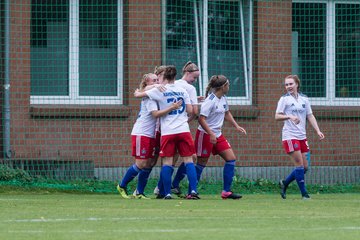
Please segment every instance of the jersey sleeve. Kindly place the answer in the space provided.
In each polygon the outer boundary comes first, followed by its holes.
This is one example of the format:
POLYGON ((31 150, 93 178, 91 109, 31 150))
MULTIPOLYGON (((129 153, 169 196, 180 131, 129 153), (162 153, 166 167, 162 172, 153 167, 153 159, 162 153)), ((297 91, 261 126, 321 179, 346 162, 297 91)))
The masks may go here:
POLYGON ((305 101, 306 115, 312 114, 313 113, 312 110, 310 103, 308 98, 307 97, 305 101))
POLYGON ((150 112, 158 110, 158 107, 156 101, 152 100, 153 99, 148 99, 145 104, 147 110, 150 112))
POLYGON ((157 101, 161 99, 162 98, 162 94, 157 88, 153 88, 151 89, 146 91, 146 93, 150 99, 157 100, 157 101))
POLYGON ((197 88, 194 87, 190 88, 190 89, 188 93, 189 93, 190 100, 192 105, 197 105, 198 103, 197 95, 196 90, 196 89, 197 88))
POLYGON ((278 102, 276 110, 276 113, 285 113, 285 109, 286 105, 285 98, 283 97, 282 96, 278 102))
POLYGON ((225 106, 224 105, 225 112, 229 111, 229 105, 227 99, 227 98, 228 97, 224 96, 225 106))
POLYGON ((200 115, 202 115, 206 117, 208 117, 210 113, 213 106, 213 102, 212 99, 208 98, 202 103, 200 113, 200 115))
POLYGON ((185 104, 192 104, 188 93, 185 91, 184 94, 184 100, 185 104))

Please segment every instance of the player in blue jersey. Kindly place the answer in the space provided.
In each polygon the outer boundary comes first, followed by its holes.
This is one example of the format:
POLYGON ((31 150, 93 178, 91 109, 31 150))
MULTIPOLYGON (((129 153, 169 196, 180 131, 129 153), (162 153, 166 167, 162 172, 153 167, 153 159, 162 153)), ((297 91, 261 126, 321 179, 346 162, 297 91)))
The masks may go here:
MULTIPOLYGON (((135 162, 127 171, 122 180, 117 187, 117 189, 123 198, 130 198, 127 192, 127 184, 131 181, 140 173, 145 173, 145 175, 150 172, 155 157, 156 137, 156 126, 157 118, 161 116, 177 109, 182 106, 181 102, 172 103, 166 108, 159 110, 156 102, 146 97, 144 97, 141 102, 140 111, 131 133, 132 147, 132 154, 135 158, 135 162)), ((144 89, 148 86, 154 85, 158 80, 158 76, 154 74, 150 73, 144 75, 140 84, 140 91, 144 89)), ((134 198, 144 199, 148 198, 144 194, 144 189, 147 182, 147 178, 143 178, 138 181, 137 192, 134 198)))
POLYGON ((210 78, 210 80, 206 90, 206 98, 201 107, 199 119, 199 126, 196 133, 195 145, 197 157, 197 180, 199 181, 201 174, 209 159, 211 152, 214 156, 218 154, 225 162, 223 170, 223 189, 221 195, 222 199, 240 199, 242 196, 231 191, 231 187, 235 171, 235 165, 236 157, 230 144, 222 133, 222 129, 224 120, 227 120, 238 132, 246 134, 246 130, 238 125, 234 119, 230 111, 226 96, 229 90, 230 84, 228 79, 222 75, 215 75, 210 78))
POLYGON ((287 92, 286 94, 282 96, 278 102, 275 117, 276 121, 283 121, 284 125, 282 131, 282 143, 286 152, 291 158, 295 166, 295 168, 285 180, 280 180, 279 184, 281 189, 281 197, 286 200, 286 192, 287 188, 292 181, 296 180, 299 188, 302 195, 303 199, 309 199, 310 197, 305 186, 305 173, 308 168, 308 162, 306 158, 306 154, 309 150, 306 133, 306 121, 308 120, 316 132, 320 140, 324 140, 325 136, 320 130, 315 117, 313 113, 307 96, 299 92, 300 88, 300 80, 297 75, 290 75, 285 78, 285 88, 287 92))

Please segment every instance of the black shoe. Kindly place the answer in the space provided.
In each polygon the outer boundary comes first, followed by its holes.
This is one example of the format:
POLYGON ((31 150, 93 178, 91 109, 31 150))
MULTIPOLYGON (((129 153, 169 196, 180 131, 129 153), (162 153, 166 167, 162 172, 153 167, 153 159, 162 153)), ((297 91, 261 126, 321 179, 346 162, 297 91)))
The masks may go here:
POLYGON ((173 199, 171 195, 170 194, 166 195, 163 199, 165 200, 169 200, 173 199))
POLYGON ((164 199, 165 196, 160 194, 158 194, 157 196, 156 194, 156 199, 164 199))
POLYGON ((221 195, 222 199, 239 199, 243 197, 239 194, 233 193, 232 191, 226 192, 223 191, 221 195))
POLYGON ((282 199, 286 199, 286 193, 287 187, 284 182, 284 180, 280 180, 279 182, 279 186, 281 190, 280 194, 282 198, 282 199))
POLYGON ((187 195, 186 198, 186 199, 195 200, 199 200, 200 198, 196 192, 192 192, 192 193, 187 195))
POLYGON ((171 193, 177 195, 179 197, 180 197, 182 193, 180 189, 180 187, 174 187, 172 188, 171 189, 171 193))
POLYGON ((309 195, 307 194, 309 193, 306 193, 302 195, 302 198, 303 200, 307 200, 311 199, 309 195))

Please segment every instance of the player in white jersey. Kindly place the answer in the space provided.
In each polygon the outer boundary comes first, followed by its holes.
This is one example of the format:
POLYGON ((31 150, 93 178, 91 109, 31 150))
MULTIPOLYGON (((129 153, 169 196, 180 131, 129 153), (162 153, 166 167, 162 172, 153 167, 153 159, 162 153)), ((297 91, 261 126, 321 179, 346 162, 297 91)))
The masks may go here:
MULTIPOLYGON (((185 89, 189 95, 191 103, 193 110, 192 114, 188 114, 188 122, 190 122, 197 117, 199 111, 198 104, 198 98, 196 89, 193 85, 196 81, 200 74, 200 70, 196 64, 190 61, 189 61, 183 66, 182 73, 182 78, 175 81, 175 85, 179 86, 185 89)), ((186 167, 183 161, 179 166, 175 176, 172 182, 171 192, 179 196, 181 195, 180 185, 180 181, 185 177, 186 173, 186 167)), ((174 157, 174 161, 173 165, 174 167, 178 159, 178 153, 174 157)), ((194 154, 193 158, 195 163, 196 159, 196 155, 194 154)))
POLYGON ((185 89, 189 95, 192 107, 193 107, 193 112, 189 117, 189 122, 195 118, 198 114, 198 99, 196 89, 193 85, 198 77, 199 77, 200 73, 199 69, 196 64, 195 64, 190 61, 189 60, 184 66, 182 70, 183 75, 181 79, 175 81, 175 85, 177 85, 185 89))
POLYGON ((291 158, 295 166, 295 168, 285 180, 280 180, 279 183, 281 190, 281 197, 286 200, 286 190, 288 186, 292 181, 296 180, 303 198, 304 199, 309 199, 310 197, 305 186, 305 179, 304 175, 308 167, 307 153, 309 152, 309 148, 306 135, 306 121, 308 120, 316 132, 320 140, 323 140, 325 136, 320 130, 315 117, 312 112, 308 97, 300 93, 300 80, 297 75, 290 75, 285 78, 285 88, 287 92, 286 94, 282 96, 278 102, 275 117, 276 121, 284 121, 284 125, 282 131, 282 140, 283 146, 286 152, 291 158))
MULTIPOLYGON (((147 185, 143 183, 147 183, 148 179, 153 168, 156 164, 159 156, 160 148, 160 119, 158 118, 156 119, 155 134, 155 147, 154 154, 155 156, 148 161, 148 167, 143 169, 139 174, 138 177, 138 182, 137 187, 132 195, 136 197, 139 193, 138 187, 139 189, 140 187, 140 191, 142 190, 142 186, 147 185)), ((163 86, 163 73, 167 67, 164 65, 160 66, 155 67, 154 74, 158 76, 158 81, 156 84, 144 86, 136 90, 140 91, 144 91, 149 90, 155 87, 157 87, 159 90, 164 91, 165 89, 163 86)))
MULTIPOLYGON (((179 108, 183 104, 180 102, 171 104, 166 108, 159 111, 156 102, 146 97, 144 97, 141 102, 140 111, 131 133, 132 143, 132 154, 135 158, 135 163, 127 171, 122 180, 117 187, 120 194, 123 198, 129 198, 127 191, 127 184, 134 179, 140 172, 148 170, 151 166, 151 159, 155 157, 154 152, 156 145, 155 130, 157 118, 179 108)), ((142 89, 149 85, 152 85, 156 83, 158 79, 157 75, 151 73, 149 74, 145 74, 140 84, 140 89, 142 89)), ((139 181, 137 189, 138 193, 134 196, 137 198, 142 198, 144 199, 148 198, 144 195, 144 189, 147 182, 147 178, 145 182, 139 181)))
POLYGON ((246 130, 238 125, 234 119, 229 109, 229 106, 225 95, 228 93, 230 84, 228 79, 222 75, 213 75, 210 79, 206 92, 206 99, 202 104, 199 119, 199 126, 196 134, 195 145, 198 162, 197 163, 197 179, 199 180, 202 172, 207 163, 211 153, 214 155, 220 155, 225 161, 223 172, 223 190, 220 196, 224 199, 240 199, 242 196, 231 191, 231 187, 234 175, 236 158, 231 146, 223 135, 222 130, 224 119, 230 122, 238 132, 246 134, 246 130), (208 95, 211 90, 212 92, 208 95))
POLYGON ((172 199, 171 194, 171 178, 173 171, 173 158, 177 150, 185 163, 191 192, 189 199, 199 199, 196 188, 197 183, 196 178, 196 172, 192 157, 195 152, 194 143, 190 131, 187 114, 192 112, 192 108, 189 96, 185 89, 175 85, 176 69, 174 66, 168 66, 164 72, 165 87, 166 91, 162 92, 155 88, 143 93, 139 92, 135 92, 135 96, 138 97, 147 96, 159 103, 160 110, 166 108, 175 101, 182 101, 183 105, 181 108, 170 112, 160 118, 161 132, 161 140, 160 155, 162 158, 163 166, 160 174, 160 178, 164 188, 164 199, 172 199))

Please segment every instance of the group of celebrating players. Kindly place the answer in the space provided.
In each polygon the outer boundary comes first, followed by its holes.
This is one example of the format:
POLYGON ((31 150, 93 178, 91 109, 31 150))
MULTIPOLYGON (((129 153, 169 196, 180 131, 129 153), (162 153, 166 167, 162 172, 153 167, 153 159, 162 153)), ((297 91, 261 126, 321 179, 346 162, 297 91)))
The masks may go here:
MULTIPOLYGON (((173 194, 190 199, 200 199, 197 186, 203 170, 206 166, 211 154, 218 155, 224 160, 223 175, 223 188, 221 194, 222 199, 241 199, 241 195, 233 192, 231 188, 234 175, 236 158, 231 146, 222 133, 222 127, 225 119, 238 131, 246 135, 246 130, 237 124, 230 111, 226 96, 229 90, 230 82, 224 75, 215 75, 210 78, 204 97, 198 97, 193 84, 201 73, 197 65, 189 61, 183 66, 181 79, 176 81, 177 69, 171 65, 157 67, 154 73, 145 74, 142 79, 139 88, 135 91, 134 96, 142 99, 139 114, 131 132, 132 144, 132 154, 135 158, 135 163, 128 169, 117 187, 120 194, 123 198, 129 198, 148 199, 144 192, 151 171, 160 155, 162 164, 158 184, 154 191, 159 199, 173 199, 173 194), (190 132, 189 122, 196 118, 199 124, 194 141, 190 132), (127 185, 138 175, 137 187, 132 196, 128 194, 127 185), (187 175, 189 187, 185 195, 181 195, 180 182, 187 175), (174 166, 179 156, 182 161, 173 180, 174 166), (202 105, 199 111, 199 101, 202 105)), ((280 181, 281 193, 282 198, 286 199, 286 188, 292 181, 296 179, 304 200, 310 198, 305 188, 304 173, 308 167, 305 153, 309 151, 306 139, 305 128, 307 118, 319 135, 320 139, 324 138, 317 125, 316 120, 312 113, 307 97, 298 92, 300 81, 296 75, 285 77, 285 86, 287 93, 279 101, 275 116, 275 120, 284 121, 283 136, 283 145, 286 151, 294 161, 296 168, 286 179, 280 181)))

